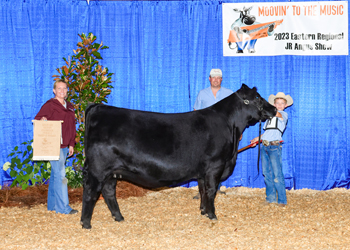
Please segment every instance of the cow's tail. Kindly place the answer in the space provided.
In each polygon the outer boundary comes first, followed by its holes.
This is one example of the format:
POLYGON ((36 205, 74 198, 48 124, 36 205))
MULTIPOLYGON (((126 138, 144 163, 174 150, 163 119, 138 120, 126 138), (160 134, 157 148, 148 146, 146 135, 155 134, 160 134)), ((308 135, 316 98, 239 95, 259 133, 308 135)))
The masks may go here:
POLYGON ((86 151, 87 140, 88 138, 89 130, 88 132, 90 125, 89 127, 90 121, 90 116, 89 114, 92 109, 97 105, 99 104, 93 103, 89 103, 86 108, 85 111, 85 126, 84 143, 84 147, 86 151))
MULTIPOLYGON (((89 137, 90 120, 91 114, 89 116, 89 114, 94 107, 99 104, 93 103, 89 103, 85 110, 85 125, 84 142, 84 153, 86 157, 87 148, 89 137)), ((83 171, 83 175, 86 176, 88 168, 88 162, 85 156, 85 159, 83 171)))
POLYGON ((102 104, 90 103, 89 103, 86 108, 85 111, 85 136, 87 133, 87 129, 89 128, 90 118, 89 114, 94 107, 102 104))
POLYGON ((97 106, 95 105, 99 105, 95 103, 89 103, 86 108, 85 111, 85 118, 86 118, 88 114, 92 107, 97 106))

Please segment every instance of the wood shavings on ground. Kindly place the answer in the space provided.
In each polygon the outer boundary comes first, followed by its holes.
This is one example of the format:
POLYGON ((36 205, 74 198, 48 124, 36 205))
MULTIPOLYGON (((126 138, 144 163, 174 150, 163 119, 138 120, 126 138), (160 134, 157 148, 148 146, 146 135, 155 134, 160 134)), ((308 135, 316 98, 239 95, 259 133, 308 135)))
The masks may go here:
POLYGON ((97 202, 92 219, 92 230, 83 230, 80 225, 81 207, 81 202, 76 202, 70 206, 80 211, 76 215, 61 215, 46 210, 46 204, 35 205, 29 208, 23 207, 0 207, 0 249, 6 249, 319 249, 350 249, 350 205, 350 191, 346 189, 334 189, 326 191, 304 190, 297 190, 287 191, 288 206, 281 208, 274 204, 268 205, 263 205, 265 197, 265 189, 257 189, 241 187, 226 189, 226 195, 219 194, 215 200, 217 221, 212 221, 200 214, 199 205, 199 200, 194 200, 193 196, 197 194, 197 188, 186 188, 178 187, 153 191, 149 191, 141 197, 131 197, 118 200, 121 211, 126 221, 117 222, 112 219, 111 214, 103 200, 97 202))

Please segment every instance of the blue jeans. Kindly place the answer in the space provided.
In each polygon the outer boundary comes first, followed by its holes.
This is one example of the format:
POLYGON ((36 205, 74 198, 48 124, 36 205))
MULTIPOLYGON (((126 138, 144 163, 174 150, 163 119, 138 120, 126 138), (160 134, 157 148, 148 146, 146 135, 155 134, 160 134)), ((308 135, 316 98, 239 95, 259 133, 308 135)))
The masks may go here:
POLYGON ((286 191, 285 186, 285 182, 283 173, 282 168, 282 145, 272 145, 266 146, 262 145, 261 153, 262 161, 262 166, 264 178, 266 186, 266 201, 270 203, 276 203, 287 204, 286 191))
POLYGON ((67 179, 65 176, 65 164, 68 152, 68 148, 60 148, 60 156, 59 160, 55 161, 50 161, 51 165, 51 177, 50 175, 48 194, 47 209, 51 211, 56 211, 56 213, 69 214, 72 209, 69 205, 68 192, 67 183, 67 179))

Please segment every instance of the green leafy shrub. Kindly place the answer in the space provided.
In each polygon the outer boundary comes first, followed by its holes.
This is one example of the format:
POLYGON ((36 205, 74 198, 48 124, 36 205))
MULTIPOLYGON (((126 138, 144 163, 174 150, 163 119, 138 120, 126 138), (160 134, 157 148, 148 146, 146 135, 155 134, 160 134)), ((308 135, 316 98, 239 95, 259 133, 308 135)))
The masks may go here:
POLYGON ((107 46, 103 46, 103 43, 96 43, 96 37, 90 32, 87 37, 83 32, 79 37, 83 40, 77 44, 78 48, 72 51, 76 54, 68 60, 64 57, 65 65, 57 69, 59 75, 54 75, 54 80, 64 80, 68 86, 68 95, 67 100, 73 104, 75 110, 76 122, 78 126, 75 149, 75 157, 73 161, 73 165, 76 170, 82 168, 85 160, 84 149, 85 117, 85 109, 89 103, 107 103, 107 96, 111 93, 112 85, 110 85, 113 73, 109 73, 108 68, 100 66, 98 61, 103 59, 101 56, 100 51, 108 48, 107 46))
POLYGON ((51 171, 51 167, 50 162, 46 161, 32 161, 33 154, 33 150, 32 145, 33 140, 21 143, 21 147, 16 146, 8 156, 8 157, 12 157, 11 160, 3 165, 3 170, 8 171, 6 170, 10 169, 10 176, 14 179, 11 185, 11 187, 18 185, 24 190, 30 185, 43 184, 50 176, 51 171))
POLYGON ((82 187, 83 179, 83 173, 81 169, 76 170, 72 167, 66 167, 66 177, 68 181, 67 185, 72 188, 77 188, 82 187))
MULTIPOLYGON (((12 157, 10 162, 6 162, 3 166, 4 171, 10 170, 9 174, 14 179, 11 185, 13 187, 18 185, 24 190, 29 186, 44 184, 49 178, 51 174, 51 165, 49 161, 32 161, 33 154, 33 150, 32 145, 33 140, 26 142, 22 143, 20 147, 16 146, 8 156, 8 157, 12 157)), ((66 177, 68 182, 68 186, 72 188, 77 188, 82 187, 82 170, 76 170, 70 166, 65 168, 66 173, 66 177)))

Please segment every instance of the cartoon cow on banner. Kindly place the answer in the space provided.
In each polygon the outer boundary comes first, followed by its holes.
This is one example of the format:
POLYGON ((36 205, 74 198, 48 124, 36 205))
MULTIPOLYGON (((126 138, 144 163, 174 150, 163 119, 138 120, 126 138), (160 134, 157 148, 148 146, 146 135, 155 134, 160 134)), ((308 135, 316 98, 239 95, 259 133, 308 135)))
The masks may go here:
POLYGON ((233 9, 236 12, 240 13, 240 17, 231 25, 230 35, 228 41, 230 49, 234 49, 237 48, 237 53, 243 53, 243 51, 248 44, 247 48, 249 53, 255 53, 255 46, 257 39, 273 35, 275 29, 277 25, 281 24, 283 20, 266 23, 261 24, 258 22, 256 22, 256 17, 250 14, 251 7, 247 8, 243 7, 243 10, 233 9))

